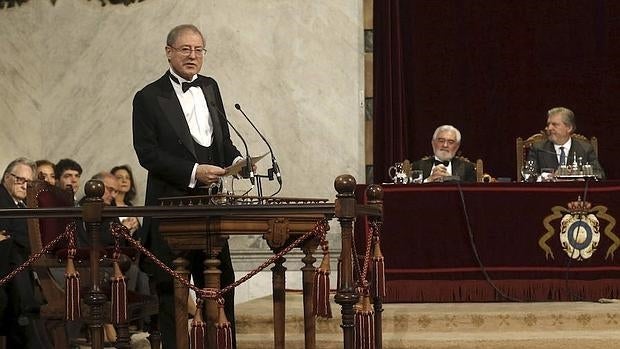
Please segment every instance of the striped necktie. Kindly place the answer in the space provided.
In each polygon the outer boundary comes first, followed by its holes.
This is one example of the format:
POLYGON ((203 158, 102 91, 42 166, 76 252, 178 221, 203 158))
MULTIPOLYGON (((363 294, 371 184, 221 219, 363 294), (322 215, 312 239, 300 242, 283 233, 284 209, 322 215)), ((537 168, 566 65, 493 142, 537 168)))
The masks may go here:
POLYGON ((560 158, 559 156, 560 161, 560 165, 566 165, 566 155, 564 151, 564 147, 562 145, 560 148, 559 146, 560 152, 560 158))

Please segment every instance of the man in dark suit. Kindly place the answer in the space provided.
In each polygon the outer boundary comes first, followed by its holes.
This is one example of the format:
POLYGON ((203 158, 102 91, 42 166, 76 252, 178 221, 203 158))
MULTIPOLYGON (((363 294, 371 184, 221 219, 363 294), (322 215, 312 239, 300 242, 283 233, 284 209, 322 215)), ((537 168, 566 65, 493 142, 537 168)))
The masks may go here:
POLYGON ((424 182, 440 182, 448 177, 457 179, 463 182, 476 182, 476 172, 474 164, 460 157, 455 156, 460 146, 461 138, 460 131, 453 126, 449 125, 442 125, 437 128, 434 133, 431 142, 434 154, 433 156, 424 158, 413 162, 412 167, 415 170, 422 170, 423 174, 424 182))
POLYGON ((74 194, 74 201, 77 202, 77 197, 80 186, 80 181, 83 170, 79 163, 71 159, 66 158, 58 161, 58 162, 55 166, 56 186, 62 189, 71 188, 74 194))
MULTIPOLYGON (((135 95, 133 103, 133 133, 134 147, 141 165, 148 170, 146 205, 157 205, 157 198, 169 196, 205 194, 204 187, 218 182, 225 173, 224 168, 241 159, 240 153, 231 141, 219 88, 215 80, 198 74, 203 64, 203 58, 206 53, 204 37, 194 25, 181 25, 172 29, 167 37, 165 50, 170 66, 161 78, 145 87, 135 95)), ((153 276, 160 298, 160 325, 164 348, 175 347, 173 308, 173 283, 171 278, 155 268, 149 268, 147 263, 144 270, 153 276)), ((146 218, 140 232, 142 242, 167 264, 171 266, 172 256, 170 249, 159 233, 158 223, 146 218)), ((228 245, 220 253, 221 286, 223 287, 235 281, 228 245)), ((191 273, 197 286, 202 287, 204 283, 202 253, 192 257, 191 273)), ((225 313, 234 326, 234 294, 230 292, 225 295, 225 313)))
MULTIPOLYGON (((43 334, 38 332, 39 324, 36 320, 41 302, 34 295, 34 282, 32 272, 27 268, 15 276, 7 285, 3 286, 0 290, 6 298, 7 303, 0 317, 0 334, 7 337, 7 344, 9 348, 40 348, 44 346, 43 334)), ((27 221, 23 218, 6 218, 0 220, 0 278, 4 276, 24 262, 31 252, 28 236, 27 221)), ((28 182, 34 178, 35 163, 25 158, 18 158, 10 163, 4 171, 0 188, 0 208, 14 209, 26 207, 25 202, 28 182)))
POLYGON ((576 160, 581 159, 581 164, 588 164, 592 165, 593 173, 600 178, 605 178, 605 174, 603 169, 598 160, 597 155, 590 144, 576 139, 572 136, 576 130, 576 126, 575 115, 570 109, 562 107, 557 107, 549 110, 548 113, 547 125, 545 129, 548 137, 547 140, 541 141, 534 144, 528 153, 527 160, 533 162, 535 171, 538 173, 540 169, 547 168, 557 169, 561 165, 570 165, 576 160))

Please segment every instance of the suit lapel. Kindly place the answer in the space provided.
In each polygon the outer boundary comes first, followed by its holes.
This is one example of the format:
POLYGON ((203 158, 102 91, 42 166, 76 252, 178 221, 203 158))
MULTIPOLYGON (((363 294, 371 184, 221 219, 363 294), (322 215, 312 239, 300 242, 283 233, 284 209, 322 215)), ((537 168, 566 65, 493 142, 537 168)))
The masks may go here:
POLYGON ((182 143, 190 152, 194 157, 196 159, 195 149, 193 139, 191 136, 189 128, 179 101, 166 74, 165 73, 162 82, 164 87, 160 96, 158 96, 158 101, 165 117, 168 119, 169 123, 172 127, 182 143))
POLYGON ((451 160, 452 164, 452 175, 455 176, 459 176, 462 180, 464 172, 463 169, 463 165, 461 161, 455 157, 451 160))
POLYGON ((218 110, 217 104, 218 100, 212 83, 208 83, 208 80, 203 78, 201 82, 201 87, 206 100, 213 127, 213 142, 216 146, 218 153, 220 162, 225 163, 223 144, 223 138, 222 129, 228 125, 223 125, 224 115, 222 115, 223 111, 218 110))
POLYGON ((423 161, 422 162, 421 170, 422 168, 424 178, 428 178, 430 175, 433 164, 433 158, 430 158, 423 161))
POLYGON ((545 152, 544 151, 541 155, 547 158, 547 161, 543 162, 544 163, 551 163, 553 168, 557 168, 559 165, 558 159, 556 155, 555 147, 551 141, 546 141, 545 144, 544 148, 545 152))

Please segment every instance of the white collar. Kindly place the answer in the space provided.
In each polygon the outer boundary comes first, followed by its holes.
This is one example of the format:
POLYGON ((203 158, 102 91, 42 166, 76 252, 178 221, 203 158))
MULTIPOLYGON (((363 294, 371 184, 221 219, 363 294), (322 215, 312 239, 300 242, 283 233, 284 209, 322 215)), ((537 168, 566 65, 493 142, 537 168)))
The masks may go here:
POLYGON ((560 154, 560 147, 563 147, 566 155, 568 155, 568 151, 569 151, 572 144, 572 138, 569 137, 568 141, 563 144, 560 145, 554 144, 554 147, 557 154, 560 154))
MULTIPOLYGON (((174 72, 172 68, 170 66, 169 71, 173 77, 174 76, 177 80, 178 78, 178 83, 181 84, 184 82, 191 82, 197 79, 199 75, 195 74, 190 81, 183 78, 174 72)), ((175 82, 176 83, 172 78, 171 81, 175 82)))

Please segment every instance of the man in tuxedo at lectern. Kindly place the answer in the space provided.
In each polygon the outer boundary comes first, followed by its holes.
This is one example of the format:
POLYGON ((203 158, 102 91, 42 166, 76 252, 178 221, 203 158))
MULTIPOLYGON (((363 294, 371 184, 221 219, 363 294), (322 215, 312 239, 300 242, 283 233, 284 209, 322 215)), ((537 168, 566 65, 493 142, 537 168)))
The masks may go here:
POLYGON ((458 180, 464 182, 476 182, 476 176, 475 166, 470 162, 462 158, 455 156, 460 146, 461 138, 461 132, 453 126, 449 125, 442 125, 437 128, 434 133, 431 142, 434 154, 432 157, 426 157, 420 160, 414 161, 412 165, 412 169, 422 170, 423 174, 424 182, 440 182, 446 179, 458 180))
MULTIPOLYGON (((224 168, 243 159, 231 140, 219 88, 215 80, 209 77, 199 75, 206 52, 204 37, 196 26, 187 24, 174 27, 167 36, 165 51, 170 67, 159 79, 149 84, 136 94, 133 101, 133 143, 139 162, 148 172, 145 205, 157 205, 159 197, 208 194, 205 187, 217 183, 225 173, 224 168)), ((160 302, 159 320, 164 348, 175 348, 173 279, 149 262, 144 262, 143 269, 154 278, 160 302)), ((171 267, 173 256, 170 249, 159 233, 159 223, 146 217, 139 233, 142 243, 167 264, 171 267)), ((235 282, 228 244, 220 252, 221 288, 235 282)), ((204 253, 197 253, 193 256, 189 256, 191 273, 197 286, 204 287, 203 267, 204 253)), ((234 329, 234 290, 225 294, 225 312, 234 329)))
POLYGON ((572 136, 576 129, 575 115, 570 109, 562 107, 551 108, 547 113, 547 125, 545 129, 547 135, 547 139, 533 144, 527 155, 527 161, 533 161, 536 172, 544 168, 549 168, 556 169, 561 165, 571 165, 575 159, 581 158, 582 164, 590 164, 594 173, 600 178, 605 178, 605 174, 603 169, 598 160, 597 155, 590 144, 579 140, 572 136))

